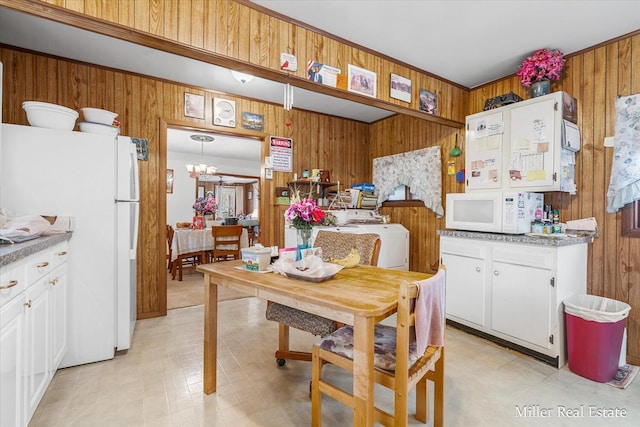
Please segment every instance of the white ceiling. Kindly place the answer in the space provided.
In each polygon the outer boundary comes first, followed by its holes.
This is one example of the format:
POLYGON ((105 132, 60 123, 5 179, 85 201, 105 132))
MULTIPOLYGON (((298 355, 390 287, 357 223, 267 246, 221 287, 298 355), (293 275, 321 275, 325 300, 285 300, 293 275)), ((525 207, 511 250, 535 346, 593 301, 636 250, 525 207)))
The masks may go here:
MULTIPOLYGON (((559 49, 569 54, 640 29, 640 0, 621 1, 617 0, 540 0, 534 1, 508 0, 411 0, 380 1, 362 0, 308 0, 302 1, 280 0, 252 0, 252 2, 381 53, 469 88, 515 73, 523 59, 535 50, 541 48, 559 49)), ((304 61, 316 58, 297 58, 304 61)))

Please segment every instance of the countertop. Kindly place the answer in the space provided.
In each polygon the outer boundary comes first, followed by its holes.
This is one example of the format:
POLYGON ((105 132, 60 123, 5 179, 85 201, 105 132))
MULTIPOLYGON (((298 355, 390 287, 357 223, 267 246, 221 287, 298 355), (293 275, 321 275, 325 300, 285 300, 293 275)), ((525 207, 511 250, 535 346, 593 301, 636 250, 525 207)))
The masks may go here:
POLYGON ((436 230, 440 236, 453 237, 500 242, 555 247, 567 246, 586 243, 591 243, 594 237, 574 237, 566 236, 556 237, 552 235, 542 236, 518 235, 510 234, 490 233, 466 231, 454 230, 436 230))
POLYGON ((27 241, 22 243, 10 244, 0 244, 0 267, 7 265, 20 260, 28 256, 53 246, 61 242, 68 240, 72 237, 72 232, 68 232, 66 233, 49 235, 40 237, 36 239, 27 241))

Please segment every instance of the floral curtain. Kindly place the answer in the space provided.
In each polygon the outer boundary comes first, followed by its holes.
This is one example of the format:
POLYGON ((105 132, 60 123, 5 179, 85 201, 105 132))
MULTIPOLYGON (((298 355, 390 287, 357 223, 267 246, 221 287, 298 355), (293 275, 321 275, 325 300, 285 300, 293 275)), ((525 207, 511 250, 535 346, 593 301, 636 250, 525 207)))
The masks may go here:
POLYGON ((607 213, 614 213, 626 204, 640 199, 640 93, 629 96, 616 98, 615 105, 617 114, 616 119, 614 141, 614 155, 610 180, 607 196, 608 200, 607 213))
POLYGON ((414 196, 423 201, 426 207, 431 209, 439 219, 445 214, 442 205, 442 183, 441 150, 438 146, 373 159, 373 182, 378 193, 377 203, 379 207, 398 185, 406 185, 414 196))

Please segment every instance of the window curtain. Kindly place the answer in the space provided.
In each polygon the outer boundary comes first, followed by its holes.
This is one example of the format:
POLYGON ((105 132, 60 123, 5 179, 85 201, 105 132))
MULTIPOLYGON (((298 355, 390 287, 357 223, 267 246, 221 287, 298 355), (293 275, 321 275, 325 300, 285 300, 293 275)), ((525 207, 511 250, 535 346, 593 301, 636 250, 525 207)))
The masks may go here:
POLYGON ((630 96, 620 97, 615 100, 616 114, 616 119, 614 139, 614 155, 610 180, 607 196, 608 200, 607 207, 607 213, 614 213, 628 203, 640 199, 640 93, 630 96))
POLYGON ((373 182, 378 193, 377 205, 380 206, 389 196, 398 185, 406 185, 414 196, 423 201, 426 207, 433 211, 439 219, 445 214, 442 205, 442 180, 441 149, 437 146, 373 159, 373 182))

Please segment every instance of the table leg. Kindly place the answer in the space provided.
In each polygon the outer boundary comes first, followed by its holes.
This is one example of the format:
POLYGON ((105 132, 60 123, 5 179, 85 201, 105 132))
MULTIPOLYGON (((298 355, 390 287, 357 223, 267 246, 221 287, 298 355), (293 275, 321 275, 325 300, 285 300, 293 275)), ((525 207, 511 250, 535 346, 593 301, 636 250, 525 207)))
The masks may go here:
POLYGON ((203 390, 205 394, 211 394, 216 391, 217 373, 217 284, 212 283, 210 275, 205 273, 204 276, 205 296, 204 319, 204 340, 203 375, 203 390))
POLYGON ((354 356, 353 375, 354 415, 353 426, 373 426, 374 420, 374 357, 373 353, 374 345, 374 322, 372 318, 366 318, 356 317, 354 320, 354 356))

